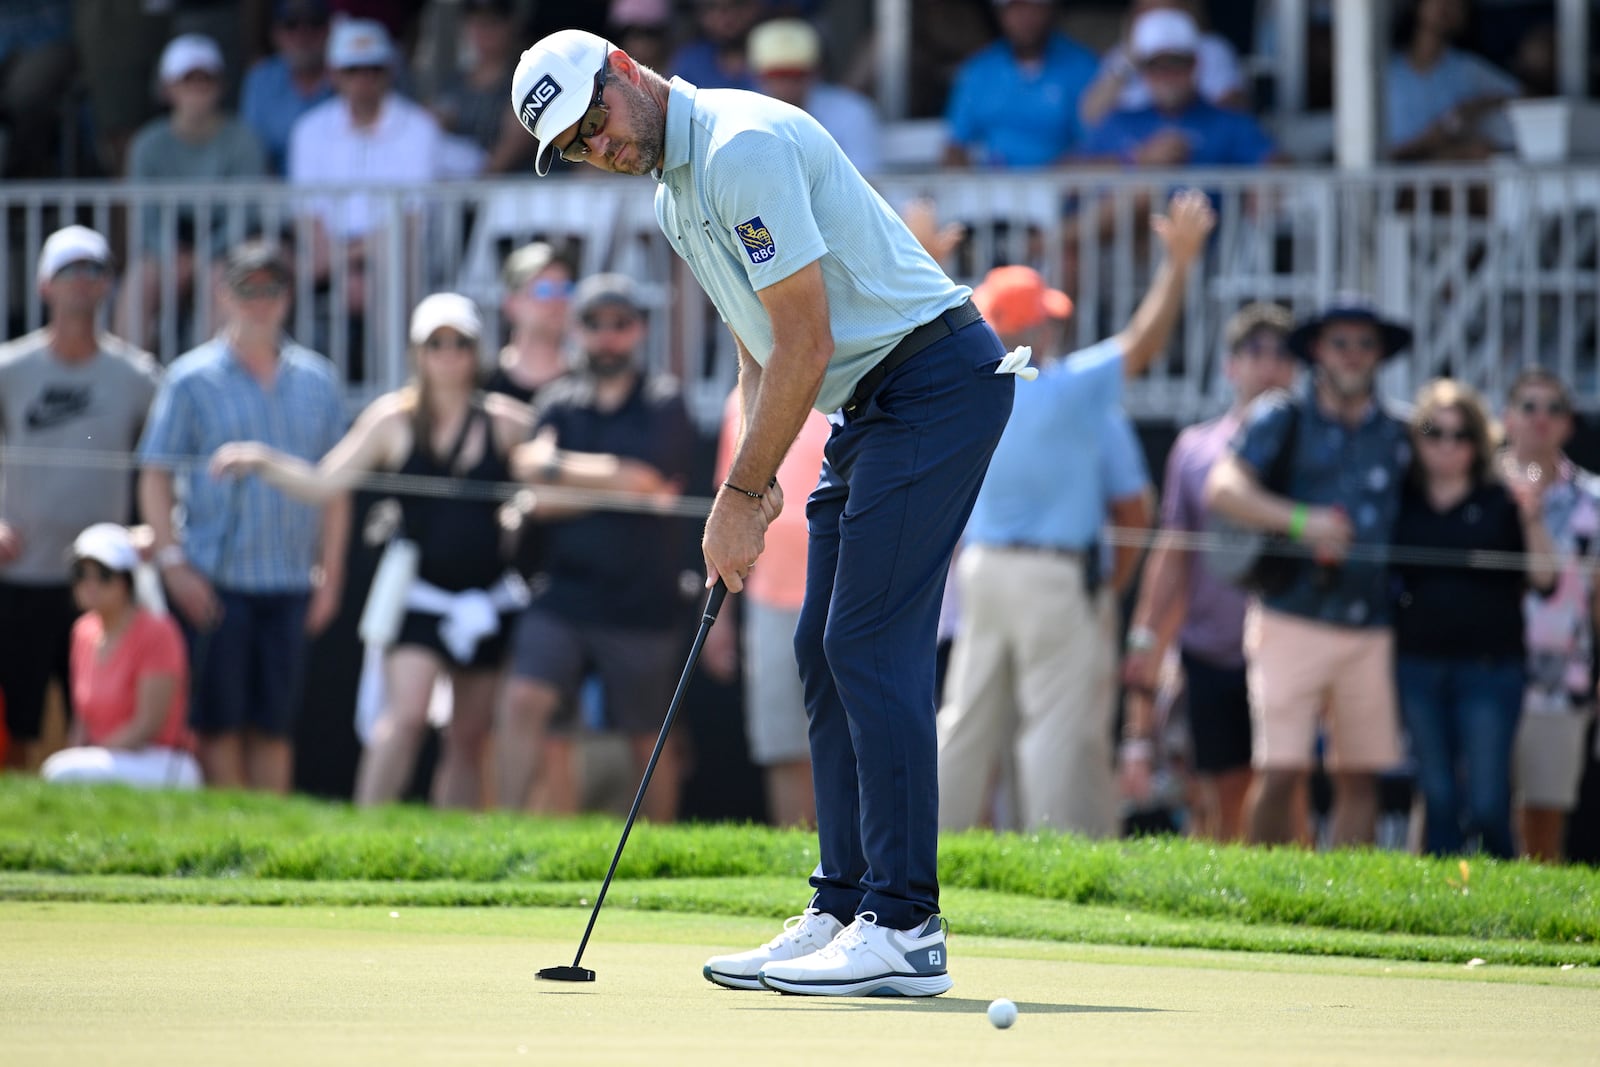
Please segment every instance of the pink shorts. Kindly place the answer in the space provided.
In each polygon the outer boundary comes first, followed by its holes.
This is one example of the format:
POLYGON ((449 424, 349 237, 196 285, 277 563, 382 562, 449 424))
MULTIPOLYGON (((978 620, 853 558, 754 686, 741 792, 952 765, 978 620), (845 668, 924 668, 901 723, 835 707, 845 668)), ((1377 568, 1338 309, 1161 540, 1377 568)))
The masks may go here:
POLYGON ((1327 733, 1326 766, 1333 771, 1381 772, 1400 763, 1401 751, 1394 673, 1393 633, 1389 628, 1355 628, 1338 626, 1267 609, 1256 604, 1248 612, 1244 634, 1253 735, 1252 765, 1258 769, 1302 770, 1312 765, 1318 721, 1323 721, 1327 733))

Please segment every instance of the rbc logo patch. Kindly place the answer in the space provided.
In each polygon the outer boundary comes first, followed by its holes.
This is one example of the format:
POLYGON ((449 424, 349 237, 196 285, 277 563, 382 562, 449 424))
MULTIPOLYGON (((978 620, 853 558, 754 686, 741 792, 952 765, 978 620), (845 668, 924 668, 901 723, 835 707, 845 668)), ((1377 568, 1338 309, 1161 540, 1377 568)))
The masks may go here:
POLYGON ((535 125, 549 105, 561 93, 561 87, 550 74, 545 74, 526 94, 518 111, 518 116, 521 122, 530 133, 535 133, 535 125))
POLYGON ((736 232, 751 262, 758 264, 765 263, 776 255, 775 242, 759 216, 745 222, 736 225, 736 232))

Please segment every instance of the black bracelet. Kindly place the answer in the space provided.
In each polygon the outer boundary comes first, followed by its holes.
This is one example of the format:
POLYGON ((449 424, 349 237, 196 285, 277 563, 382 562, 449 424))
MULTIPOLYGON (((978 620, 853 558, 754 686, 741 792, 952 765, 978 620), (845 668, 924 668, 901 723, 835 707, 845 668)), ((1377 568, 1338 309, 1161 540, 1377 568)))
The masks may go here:
POLYGON ((735 485, 729 481, 723 481, 722 486, 753 499, 760 500, 764 500, 764 493, 758 492, 753 492, 735 485))

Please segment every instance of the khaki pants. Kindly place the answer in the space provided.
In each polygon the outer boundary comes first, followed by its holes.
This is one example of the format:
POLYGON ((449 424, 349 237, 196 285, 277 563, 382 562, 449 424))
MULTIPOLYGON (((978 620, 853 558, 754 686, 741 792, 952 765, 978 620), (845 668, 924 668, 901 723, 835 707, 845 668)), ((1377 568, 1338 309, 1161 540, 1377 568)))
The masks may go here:
POLYGON ((1117 803, 1112 773, 1112 662, 1106 648, 1100 599, 1086 595, 1081 560, 1056 553, 979 545, 963 550, 955 574, 965 614, 953 648, 947 685, 948 702, 939 715, 940 829, 963 829, 980 823, 998 769, 1009 755, 1015 778, 1015 808, 1021 828, 1070 830, 1096 837, 1115 832, 1117 803))

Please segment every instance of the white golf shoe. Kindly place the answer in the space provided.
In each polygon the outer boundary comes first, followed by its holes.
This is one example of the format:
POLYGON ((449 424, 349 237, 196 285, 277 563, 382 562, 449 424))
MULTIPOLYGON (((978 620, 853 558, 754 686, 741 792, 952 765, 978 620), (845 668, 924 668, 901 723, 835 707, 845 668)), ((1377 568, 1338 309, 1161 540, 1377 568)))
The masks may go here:
POLYGON ((764 987, 785 993, 839 996, 933 996, 949 991, 953 982, 948 974, 944 923, 937 915, 911 931, 900 931, 877 925, 875 913, 864 912, 824 947, 812 954, 786 961, 774 961, 761 967, 758 976, 764 987))
POLYGON ((833 915, 809 908, 801 914, 786 920, 783 931, 763 946, 746 952, 712 957, 703 967, 703 975, 711 982, 728 988, 754 990, 762 988, 758 976, 763 965, 809 955, 824 947, 846 927, 833 915))

